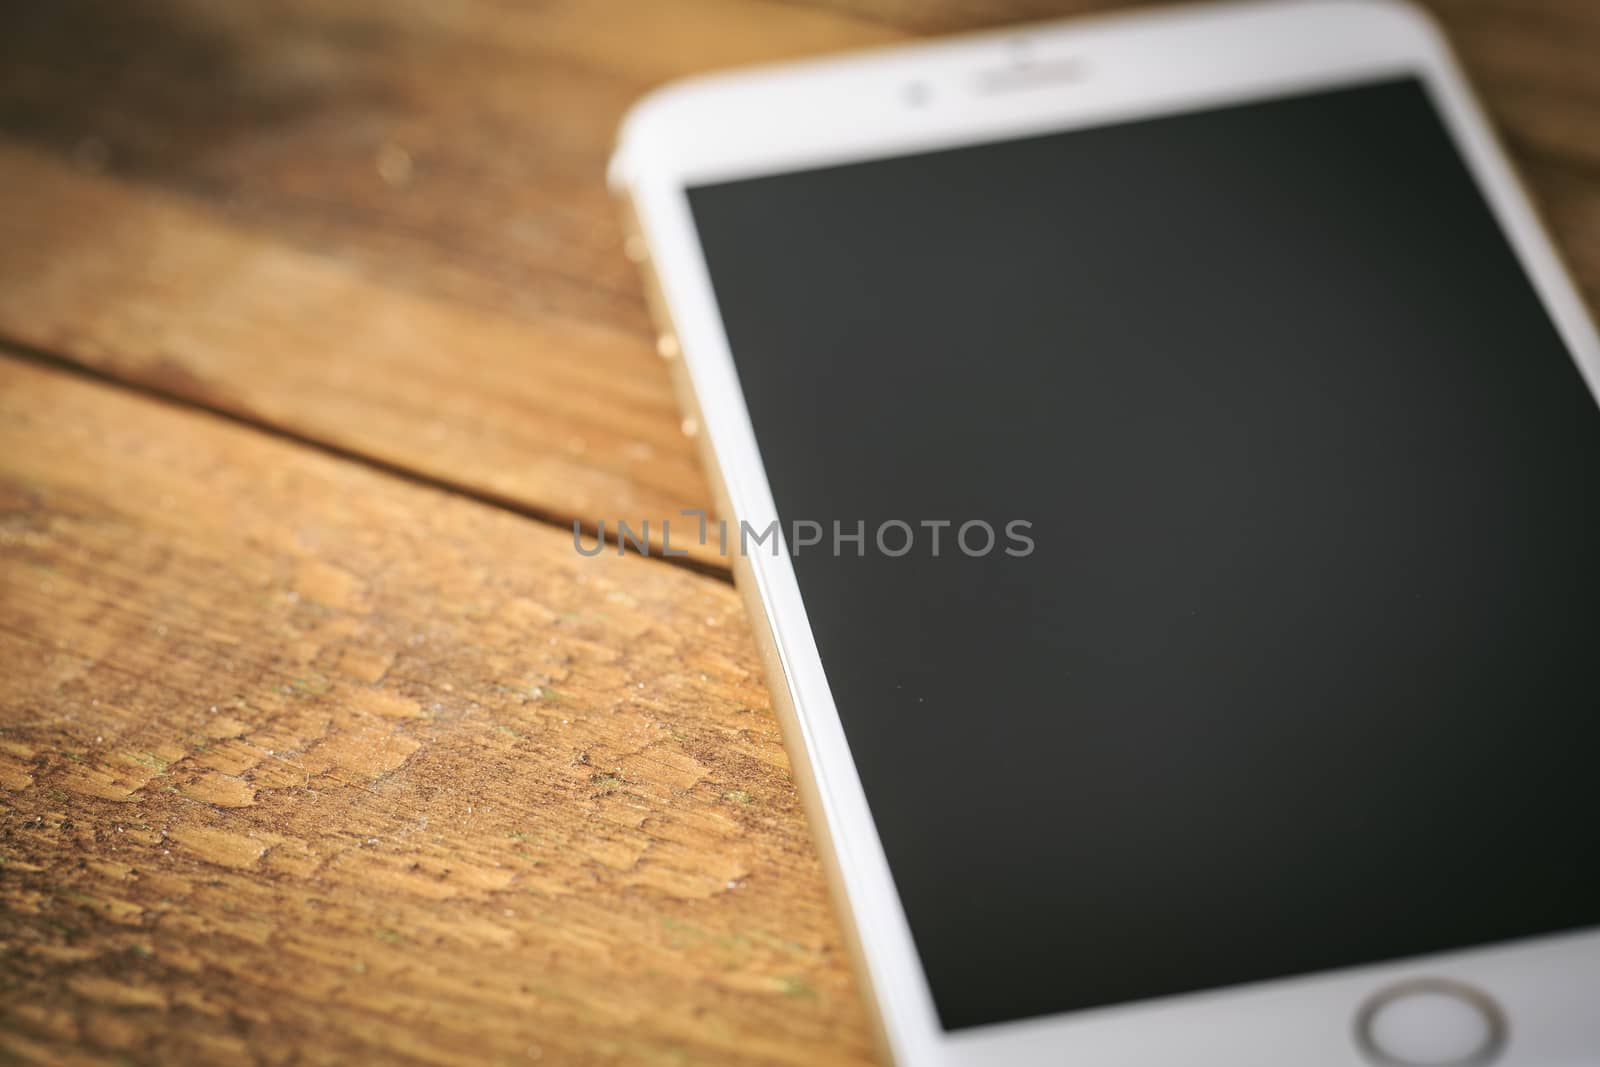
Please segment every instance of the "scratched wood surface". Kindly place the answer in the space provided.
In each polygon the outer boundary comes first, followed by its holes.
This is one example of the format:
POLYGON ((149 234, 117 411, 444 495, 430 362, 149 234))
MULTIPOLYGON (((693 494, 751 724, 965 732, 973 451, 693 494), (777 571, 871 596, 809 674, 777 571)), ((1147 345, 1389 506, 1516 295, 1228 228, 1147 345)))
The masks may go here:
MULTIPOLYGON (((873 1053, 738 604, 709 556, 687 568, 571 552, 570 520, 661 518, 709 499, 673 403, 600 175, 617 118, 648 87, 692 71, 1122 5, 1041 0, 610 0, 602 2, 69 0, 0 11, 0 1063, 868 1063, 873 1053)), ((1600 7, 1587 0, 1436 0, 1430 4, 1462 54, 1592 304, 1600 297, 1600 7)))
POLYGON ((437 1062, 803 1063, 864 1061, 870 1053, 750 642, 729 585, 652 561, 575 555, 568 532, 52 369, 0 360, 1 661, 6 664, 0 779, 7 811, 0 822, 1 1059, 102 1061, 437 1062))

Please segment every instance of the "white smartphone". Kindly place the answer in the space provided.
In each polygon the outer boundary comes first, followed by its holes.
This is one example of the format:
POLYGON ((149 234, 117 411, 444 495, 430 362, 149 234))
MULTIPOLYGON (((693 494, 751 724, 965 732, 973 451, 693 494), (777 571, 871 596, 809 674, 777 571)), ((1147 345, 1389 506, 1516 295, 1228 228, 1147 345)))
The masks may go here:
POLYGON ((721 538, 751 605, 790 749, 888 1054, 896 1064, 1121 1067, 1569 1067, 1600 1063, 1600 671, 1600 341, 1439 33, 1408 5, 1352 0, 1206 6, 1035 27, 697 79, 652 94, 626 120, 612 167, 687 409, 732 531, 721 538))

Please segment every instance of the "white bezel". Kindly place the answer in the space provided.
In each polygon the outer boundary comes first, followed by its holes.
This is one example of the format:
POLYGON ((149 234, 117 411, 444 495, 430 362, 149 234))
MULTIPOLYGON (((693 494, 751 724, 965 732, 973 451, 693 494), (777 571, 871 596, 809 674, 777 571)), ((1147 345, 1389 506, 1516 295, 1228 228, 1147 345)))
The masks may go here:
MULTIPOLYGON (((1408 74, 1422 78, 1592 390, 1600 383, 1600 342, 1581 302, 1437 31, 1411 7, 1385 0, 1226 4, 1034 26, 811 62, 696 78, 651 94, 629 114, 611 168, 611 183, 632 199, 734 515, 763 529, 777 517, 686 198, 686 188, 704 183, 1008 138, 1408 74), (979 92, 982 80, 1012 64, 1021 46, 1035 69, 1070 73, 1009 92, 979 92)), ((787 553, 755 553, 750 566, 787 678, 801 736, 788 739, 796 758, 808 760, 887 1042, 899 1064, 1134 1067, 1347 1067, 1363 1063, 1352 1036, 1353 1021, 1362 1002, 1381 986, 1424 975, 1458 980, 1491 992, 1506 1013, 1511 1036, 1502 1067, 1578 1067, 1600 1049, 1600 1012, 1589 1001, 1600 987, 1600 930, 1549 937, 1102 1009, 945 1032, 941 1027, 829 689, 787 553)))

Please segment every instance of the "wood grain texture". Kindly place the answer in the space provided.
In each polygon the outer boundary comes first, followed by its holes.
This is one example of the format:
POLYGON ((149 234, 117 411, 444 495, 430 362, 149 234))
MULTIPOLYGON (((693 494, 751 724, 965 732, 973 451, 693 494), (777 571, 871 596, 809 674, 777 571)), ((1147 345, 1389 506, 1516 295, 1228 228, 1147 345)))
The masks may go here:
POLYGON ((73 354, 101 371, 269 426, 281 427, 390 462, 555 521, 658 521, 705 494, 703 479, 686 448, 667 381, 636 373, 637 337, 602 325, 524 321, 420 294, 398 296, 343 262, 254 237, 171 196, 88 175, 30 149, 0 143, 0 167, 20 188, 52 191, 4 214, 0 240, 11 252, 0 264, 0 322, 39 324, 12 332, 37 348, 73 354))
POLYGON ((567 533, 60 373, 0 359, 0 663, 0 1062, 522 1063, 541 1056, 556 1063, 864 1063, 869 1043, 737 599, 727 584, 637 557, 579 557, 567 533))
POLYGON ((150 0, 136 5, 75 2, 22 14, 20 30, 0 38, 0 136, 33 150, 3 152, 0 184, 31 190, 26 198, 0 198, 0 239, 16 249, 0 270, 0 335, 375 456, 559 519, 660 519, 710 500, 679 418, 601 175, 618 119, 648 86, 700 68, 889 40, 895 33, 854 19, 778 4, 459 5, 303 2, 253 6, 150 0), (99 311, 86 321, 79 305, 90 291, 99 311))
MULTIPOLYGON (((552 519, 659 519, 710 500, 672 399, 601 176, 615 125, 628 104, 654 83, 696 70, 1122 5, 1021 0, 1003 5, 892 0, 560 4, 344 2, 222 6, 193 0, 72 0, 11 13, 0 41, 0 185, 28 193, 0 198, 0 336, 412 469, 552 519)), ((1436 0, 1431 4, 1493 110, 1591 301, 1600 302, 1600 39, 1600 7, 1580 0, 1436 0)))

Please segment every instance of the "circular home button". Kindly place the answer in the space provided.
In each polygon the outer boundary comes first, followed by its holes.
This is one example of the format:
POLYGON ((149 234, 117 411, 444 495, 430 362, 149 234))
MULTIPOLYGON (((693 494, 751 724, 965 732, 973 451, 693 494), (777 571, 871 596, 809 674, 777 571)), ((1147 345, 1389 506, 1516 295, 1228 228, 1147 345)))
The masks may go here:
POLYGON ((1379 992, 1364 1004, 1356 1019, 1356 1039, 1366 1057, 1381 1067, 1484 1067, 1495 1062, 1505 1044, 1507 1031, 1504 1015, 1490 997, 1462 983, 1439 979, 1421 979, 1402 983, 1379 992))

